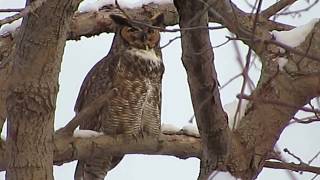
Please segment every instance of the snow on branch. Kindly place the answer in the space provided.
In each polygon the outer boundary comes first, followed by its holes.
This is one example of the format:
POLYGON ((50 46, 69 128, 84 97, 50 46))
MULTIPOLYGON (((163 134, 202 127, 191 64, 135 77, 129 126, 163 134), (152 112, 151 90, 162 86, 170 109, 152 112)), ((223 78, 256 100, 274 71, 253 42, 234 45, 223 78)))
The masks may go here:
MULTIPOLYGON (((278 42, 287 46, 291 48, 294 48, 298 46, 305 41, 306 37, 310 34, 316 23, 319 22, 319 18, 311 20, 309 23, 295 28, 288 31, 280 31, 274 30, 271 32, 273 37, 278 42)), ((278 64, 278 66, 280 71, 284 71, 284 68, 288 62, 288 58, 286 57, 277 57, 274 59, 278 64)), ((284 56, 286 52, 282 47, 278 47, 281 56, 284 56)))
POLYGON ((12 33, 20 26, 22 22, 22 18, 21 18, 17 20, 16 20, 9 24, 4 24, 6 25, 1 26, 0 31, 0 35, 3 35, 7 33, 12 33))
MULTIPOLYGON (((136 8, 140 8, 144 5, 146 5, 152 3, 161 5, 162 4, 171 4, 174 2, 171 0, 147 0, 141 1, 143 0, 137 1, 130 1, 118 0, 118 4, 119 4, 121 8, 126 8, 131 9, 136 8)), ((102 7, 110 5, 115 5, 115 0, 96 0, 98 1, 88 3, 85 1, 79 5, 79 12, 94 12, 99 11, 102 7)))
POLYGON ((181 129, 171 124, 163 123, 162 122, 161 128, 161 132, 164 134, 170 135, 179 133, 181 129))
POLYGON ((78 138, 89 138, 101 136, 103 135, 103 132, 99 132, 90 130, 75 130, 73 134, 73 137, 78 138))
POLYGON ((307 36, 311 31, 316 23, 320 21, 319 20, 318 18, 316 19, 314 19, 308 23, 304 25, 300 26, 288 31, 280 31, 274 30, 273 29, 272 34, 276 40, 277 41, 287 45, 293 48, 298 46, 303 42, 304 42, 307 36))
POLYGON ((182 130, 184 134, 195 137, 200 137, 199 131, 197 127, 197 126, 190 124, 188 125, 183 126, 182 130))

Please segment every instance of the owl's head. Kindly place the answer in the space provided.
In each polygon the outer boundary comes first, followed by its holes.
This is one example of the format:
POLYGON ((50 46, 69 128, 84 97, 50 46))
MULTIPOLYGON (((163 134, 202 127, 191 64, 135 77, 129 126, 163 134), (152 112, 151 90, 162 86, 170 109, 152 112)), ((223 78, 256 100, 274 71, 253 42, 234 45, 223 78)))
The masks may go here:
POLYGON ((119 28, 118 32, 121 38, 122 39, 130 46, 135 48, 147 50, 148 49, 152 49, 158 46, 159 45, 160 37, 160 31, 157 29, 152 28, 145 25, 144 24, 155 26, 161 26, 163 23, 164 19, 164 15, 162 14, 155 15, 155 16, 151 18, 140 23, 137 23, 125 17, 118 15, 111 14, 110 17, 118 26, 119 28))

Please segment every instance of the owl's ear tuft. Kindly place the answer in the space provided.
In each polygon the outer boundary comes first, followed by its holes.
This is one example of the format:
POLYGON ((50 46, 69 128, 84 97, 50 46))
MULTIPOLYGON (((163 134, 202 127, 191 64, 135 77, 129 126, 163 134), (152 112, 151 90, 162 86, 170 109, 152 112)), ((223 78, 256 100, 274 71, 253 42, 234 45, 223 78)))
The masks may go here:
POLYGON ((159 14, 155 14, 151 19, 152 25, 155 26, 163 27, 164 25, 164 14, 162 13, 157 13, 159 14))
POLYGON ((132 27, 132 26, 128 19, 124 17, 119 15, 112 14, 108 16, 118 25, 123 26, 127 26, 132 27))

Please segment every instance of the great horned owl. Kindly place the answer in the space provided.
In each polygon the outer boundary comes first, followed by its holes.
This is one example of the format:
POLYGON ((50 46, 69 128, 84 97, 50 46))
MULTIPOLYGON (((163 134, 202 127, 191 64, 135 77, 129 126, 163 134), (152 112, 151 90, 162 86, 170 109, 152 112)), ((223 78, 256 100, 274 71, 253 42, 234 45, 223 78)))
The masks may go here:
MULTIPOLYGON (((111 48, 107 56, 98 62, 90 71, 87 75, 82 85, 75 107, 75 112, 79 113, 83 108, 102 95, 116 89, 116 95, 110 98, 107 104, 103 106, 99 112, 91 118, 81 124, 79 129, 85 129, 99 131, 111 136, 121 134, 140 137, 140 135, 158 137, 160 133, 161 86, 161 81, 164 70, 161 53, 159 45, 160 38, 160 34, 159 30, 147 27, 143 24, 158 26, 163 23, 163 13, 150 19, 144 19, 142 24, 122 16, 116 15, 110 15, 110 17, 117 25, 117 30, 115 34, 111 48)), ((84 160, 78 162, 75 174, 75 180, 103 180, 107 173, 119 163, 123 156, 111 156, 105 155, 84 160)))

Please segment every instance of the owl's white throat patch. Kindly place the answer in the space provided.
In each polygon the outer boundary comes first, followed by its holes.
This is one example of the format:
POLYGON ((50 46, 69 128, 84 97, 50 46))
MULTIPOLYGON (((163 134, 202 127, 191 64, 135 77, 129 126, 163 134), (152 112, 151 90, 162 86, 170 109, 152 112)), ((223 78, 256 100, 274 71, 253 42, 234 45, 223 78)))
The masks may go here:
POLYGON ((145 50, 141 49, 131 49, 130 48, 129 53, 135 56, 137 56, 145 60, 150 61, 155 64, 159 64, 160 66, 161 61, 160 57, 157 56, 154 50, 154 49, 145 50))

